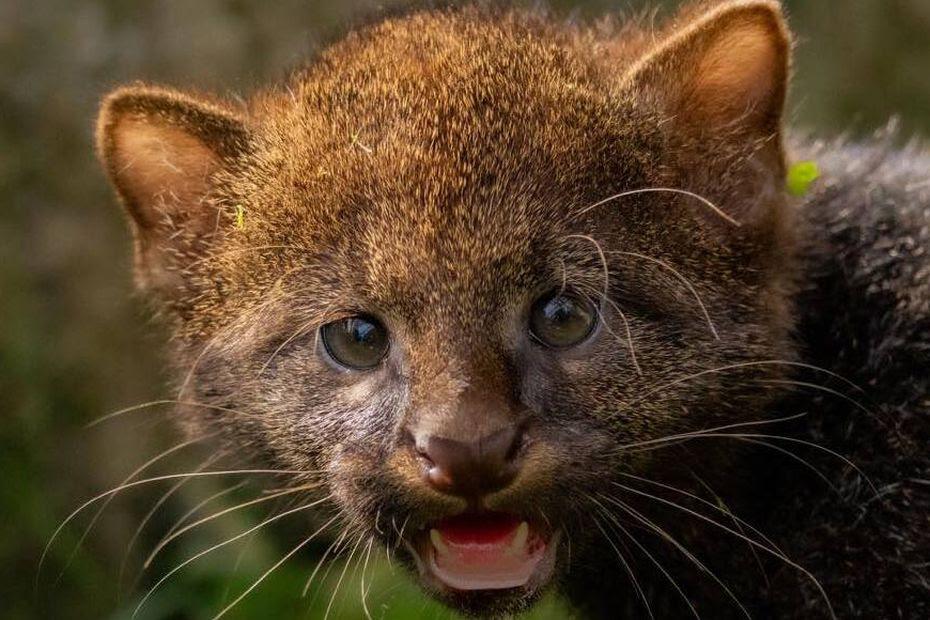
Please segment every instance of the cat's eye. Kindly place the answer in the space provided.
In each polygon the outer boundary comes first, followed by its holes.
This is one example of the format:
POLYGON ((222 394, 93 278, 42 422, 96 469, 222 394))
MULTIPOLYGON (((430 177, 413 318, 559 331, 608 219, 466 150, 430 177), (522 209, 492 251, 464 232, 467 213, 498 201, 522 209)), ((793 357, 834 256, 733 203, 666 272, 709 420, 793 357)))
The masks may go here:
POLYGON ((550 348, 563 349, 577 345, 584 341, 592 334, 597 323, 597 309, 588 299, 568 291, 553 291, 539 298, 532 306, 529 319, 529 329, 533 339, 550 348))
POLYGON ((373 317, 363 316, 353 316, 326 324, 319 330, 324 350, 332 360, 344 367, 356 370, 367 370, 378 366, 386 355, 389 345, 389 339, 387 329, 373 317))

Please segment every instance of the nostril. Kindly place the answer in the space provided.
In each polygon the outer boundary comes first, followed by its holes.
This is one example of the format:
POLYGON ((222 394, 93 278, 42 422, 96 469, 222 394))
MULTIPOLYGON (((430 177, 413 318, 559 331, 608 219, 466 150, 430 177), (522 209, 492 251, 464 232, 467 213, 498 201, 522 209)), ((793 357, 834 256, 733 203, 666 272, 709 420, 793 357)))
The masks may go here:
POLYGON ((517 456, 520 450, 522 443, 523 434, 522 430, 515 427, 507 427, 483 438, 479 440, 479 448, 485 457, 489 460, 504 465, 513 461, 517 456))
POLYGON ((416 444, 415 448, 416 456, 426 465, 430 467, 434 466, 435 464, 433 460, 430 456, 428 450, 424 447, 416 444))
POLYGON ((512 441, 510 447, 505 455, 505 459, 508 463, 515 461, 524 450, 527 445, 526 435, 521 430, 512 441))

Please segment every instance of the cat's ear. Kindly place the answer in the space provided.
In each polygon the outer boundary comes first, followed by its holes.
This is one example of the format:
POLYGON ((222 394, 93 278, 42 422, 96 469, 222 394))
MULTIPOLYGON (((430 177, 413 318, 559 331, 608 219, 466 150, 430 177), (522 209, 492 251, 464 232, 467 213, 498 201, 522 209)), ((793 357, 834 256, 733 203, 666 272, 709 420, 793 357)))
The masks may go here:
POLYGON ((667 112, 672 122, 679 126, 689 127, 694 131, 743 130, 764 135, 778 131, 785 100, 789 70, 790 38, 779 4, 771 0, 736 0, 723 3, 694 17, 686 17, 687 25, 673 29, 669 36, 630 68, 626 76, 628 85, 652 99, 667 112))
POLYGON ((221 231, 222 208, 212 199, 211 192, 217 174, 232 167, 249 149, 249 135, 244 120, 233 108, 211 100, 161 88, 133 86, 116 90, 103 100, 97 123, 97 148, 99 157, 131 219, 136 245, 136 274, 141 287, 167 295, 184 284, 179 273, 186 262, 206 250, 221 231))
MULTIPOLYGON (((728 172, 714 166, 732 166, 734 162, 755 162, 755 168, 770 171, 770 181, 781 183, 785 171, 781 129, 790 69, 791 40, 779 2, 772 0, 726 0, 707 8, 686 10, 661 40, 625 73, 622 86, 633 93, 635 99, 655 112, 684 159, 683 166, 691 168, 706 167, 707 182, 728 172)), ((703 183, 695 179, 698 189, 703 183)))

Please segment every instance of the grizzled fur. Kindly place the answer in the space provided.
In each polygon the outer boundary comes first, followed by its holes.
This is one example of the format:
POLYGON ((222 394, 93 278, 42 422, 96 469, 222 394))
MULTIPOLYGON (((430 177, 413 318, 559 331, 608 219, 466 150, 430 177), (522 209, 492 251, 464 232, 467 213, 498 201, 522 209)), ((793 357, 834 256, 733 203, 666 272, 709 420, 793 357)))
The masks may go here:
MULTIPOLYGON (((790 44, 776 1, 736 0, 697 4, 656 33, 636 20, 585 27, 561 23, 541 13, 479 8, 418 12, 351 33, 281 87, 257 93, 246 107, 140 85, 117 90, 104 103, 99 124, 99 154, 134 222, 138 278, 174 329, 173 355, 183 403, 178 419, 193 437, 215 433, 226 450, 257 462, 309 472, 299 478, 321 483, 347 527, 388 544, 465 505, 423 485, 407 436, 418 425, 480 435, 502 420, 518 420, 528 431, 517 482, 487 499, 491 509, 540 517, 563 533, 553 583, 591 616, 680 617, 693 611, 704 616, 803 617, 921 617, 930 613, 930 459, 928 455, 930 330, 930 158, 915 148, 899 154, 880 146, 796 145, 789 154, 819 159, 825 178, 803 202, 787 197, 781 127, 790 44), (595 336, 575 350, 545 351, 525 333, 527 310, 540 293, 567 286, 598 302, 602 321, 595 336), (385 364, 368 372, 338 370, 321 355, 318 328, 361 311, 381 318, 393 341, 385 364), (612 196, 649 187, 694 191, 712 204, 668 191, 612 196)), ((523 609, 544 589, 463 595, 423 584, 457 608, 483 615, 523 609)))

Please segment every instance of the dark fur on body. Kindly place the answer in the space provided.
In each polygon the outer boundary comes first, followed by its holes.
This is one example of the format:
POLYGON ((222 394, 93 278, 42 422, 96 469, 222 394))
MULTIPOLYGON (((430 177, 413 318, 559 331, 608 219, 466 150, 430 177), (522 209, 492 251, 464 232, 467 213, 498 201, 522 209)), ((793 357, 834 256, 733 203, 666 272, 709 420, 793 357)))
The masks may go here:
MULTIPOLYGON (((876 618, 922 618, 930 614, 930 423, 930 375, 927 371, 930 349, 930 154, 917 144, 898 151, 891 136, 883 134, 866 143, 796 141, 791 150, 795 156, 819 161, 825 177, 797 208, 802 260, 795 307, 800 308, 795 336, 801 363, 828 369, 863 388, 860 393, 838 378, 824 380, 820 371, 801 368, 791 378, 843 392, 857 403, 802 387, 770 404, 765 415, 774 418, 807 411, 800 420, 751 432, 778 434, 836 451, 858 466, 859 472, 815 447, 797 451, 834 485, 834 489, 790 457, 764 449, 746 459, 743 470, 732 477, 747 482, 735 496, 726 496, 727 508, 762 530, 787 556, 816 576, 832 601, 837 617, 876 618)), ((807 576, 762 556, 766 580, 756 560, 733 546, 735 541, 706 527, 699 557, 731 586, 754 618, 829 618, 822 594, 807 576)), ((595 569, 579 581, 577 599, 599 601, 598 611, 609 617, 618 601, 599 595, 614 586, 595 569)), ((656 617, 684 617, 689 611, 666 585, 659 587, 652 610, 656 617)), ((744 617, 733 603, 717 600, 703 607, 713 617, 744 617)), ((629 617, 640 617, 644 610, 636 599, 625 602, 629 617)), ((661 573, 650 577, 661 583, 661 573)))
MULTIPOLYGON (((512 486, 487 498, 489 508, 536 517, 564 532, 554 582, 589 615, 643 617, 647 603, 655 617, 728 616, 801 617, 836 616, 920 618, 927 609, 930 493, 927 450, 930 244, 926 154, 841 145, 793 147, 792 153, 815 152, 826 177, 803 204, 786 196, 780 127, 789 44, 775 3, 761 0, 702 4, 656 35, 636 23, 590 28, 566 25, 541 14, 475 8, 417 13, 353 33, 280 88, 258 93, 246 108, 141 86, 118 90, 103 104, 100 155, 134 221, 140 285, 153 294, 175 331, 173 351, 183 401, 203 403, 180 409, 179 420, 194 437, 215 432, 228 450, 256 461, 309 472, 298 479, 321 482, 350 531, 396 546, 401 523, 408 533, 464 507, 462 501, 423 486, 406 432, 417 425, 479 435, 506 418, 528 428, 522 474, 512 486), (594 338, 573 351, 544 351, 524 333, 528 307, 539 294, 567 284, 599 302, 603 322, 594 338), (366 374, 335 369, 320 356, 317 328, 356 312, 374 313, 385 322, 395 342, 385 365, 366 374), (694 437, 637 450, 631 444, 744 422, 739 432, 788 436, 834 450, 859 465, 880 495, 839 459, 803 444, 758 437, 694 437), (693 198, 666 192, 632 195, 588 209, 611 195, 642 188, 682 188, 698 193, 727 212, 724 218, 693 198), (797 564, 778 560, 734 513, 757 528, 797 564), (755 52, 759 67, 743 67, 720 41, 755 52), (712 524, 634 491, 657 494, 719 522, 712 524), (838 488, 835 492, 784 450, 805 459, 838 488), (707 503, 629 476, 639 476, 700 496, 707 503), (832 375, 799 364, 817 365, 862 386, 864 394, 832 375), (769 425, 757 423, 807 412, 807 416, 769 425), (665 536, 675 539, 706 566, 701 567, 665 536), (719 525, 759 541, 754 548, 719 525)), ((458 609, 488 615, 523 608, 542 591, 462 595, 424 584, 458 609)))
POLYGON ((870 416, 829 398, 794 397, 799 405, 817 414, 797 430, 798 436, 835 449, 856 463, 878 488, 878 496, 850 471, 835 473, 843 502, 815 488, 802 492, 787 479, 780 513, 789 519, 782 528, 795 539, 797 561, 823 575, 824 586, 843 593, 849 602, 840 613, 862 617, 919 618, 930 615, 930 390, 930 157, 923 146, 894 151, 888 135, 868 144, 818 143, 801 150, 820 161, 827 172, 823 184, 803 205, 805 280, 797 307, 802 309, 798 331, 804 359, 845 376, 864 388, 860 399, 875 414, 870 416))

